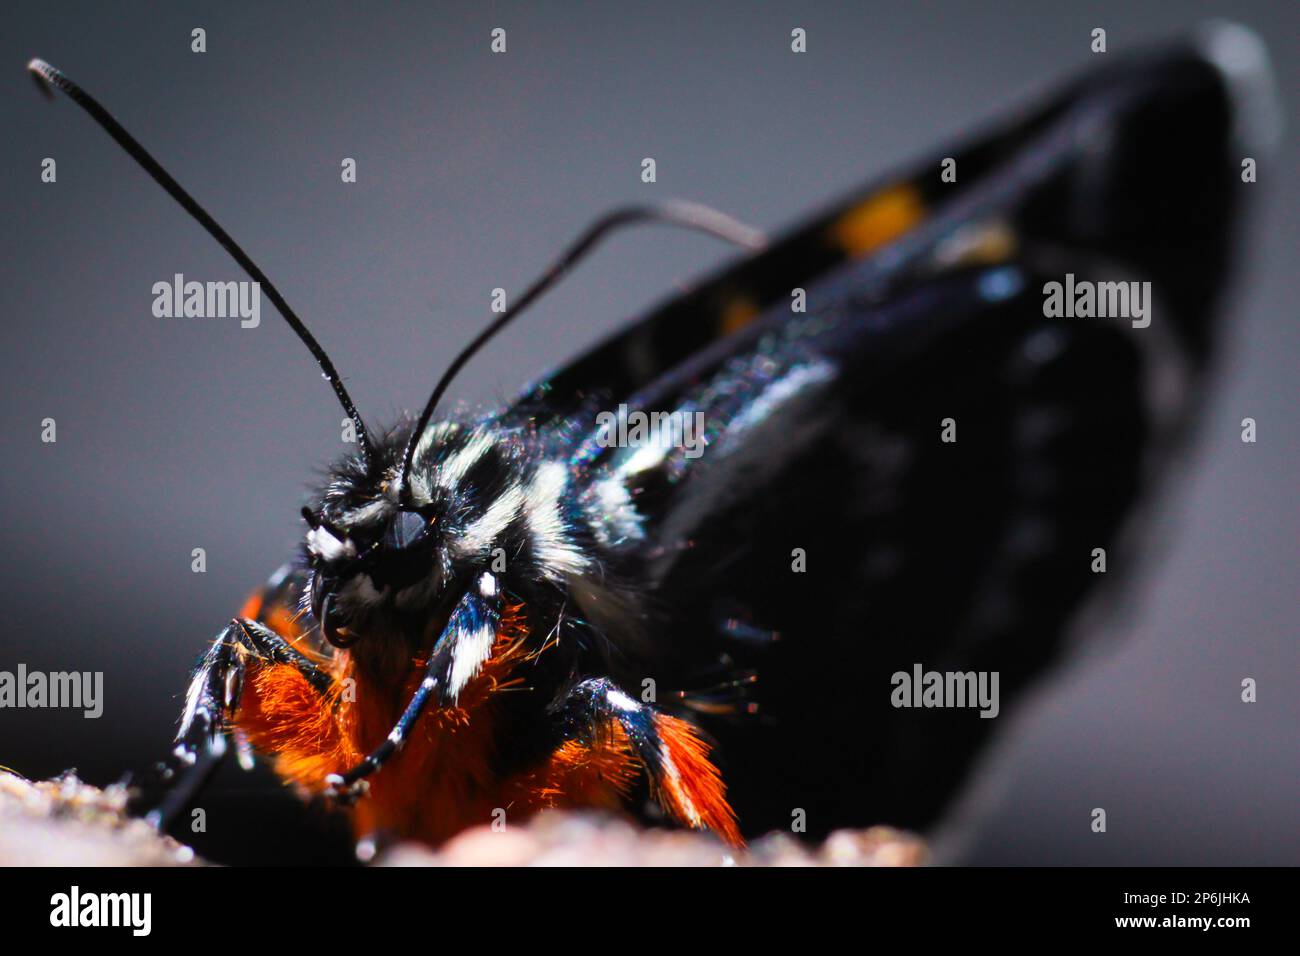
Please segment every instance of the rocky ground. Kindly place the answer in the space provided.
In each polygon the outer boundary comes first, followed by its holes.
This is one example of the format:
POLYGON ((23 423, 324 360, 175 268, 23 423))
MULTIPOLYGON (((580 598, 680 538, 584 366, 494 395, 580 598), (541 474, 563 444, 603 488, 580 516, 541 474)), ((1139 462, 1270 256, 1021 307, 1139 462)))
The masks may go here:
MULTIPOLYGON (((883 827, 833 833, 819 847, 809 847, 790 835, 776 834, 760 839, 744 851, 732 851, 708 835, 678 831, 642 829, 620 819, 597 815, 556 812, 499 832, 486 827, 466 831, 436 851, 413 844, 398 845, 377 857, 375 866, 639 866, 913 866, 926 862, 927 848, 917 836, 883 827)), ((189 848, 124 815, 125 792, 118 786, 101 790, 70 776, 37 783, 0 771, 0 866, 147 866, 202 865, 189 848)))

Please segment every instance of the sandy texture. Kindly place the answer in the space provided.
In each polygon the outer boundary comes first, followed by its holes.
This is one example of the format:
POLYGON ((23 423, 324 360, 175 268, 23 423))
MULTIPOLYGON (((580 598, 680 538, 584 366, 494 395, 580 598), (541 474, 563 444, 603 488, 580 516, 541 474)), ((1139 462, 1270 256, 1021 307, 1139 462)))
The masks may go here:
POLYGON ((485 825, 462 833, 436 852, 411 844, 396 847, 378 858, 379 865, 400 866, 532 865, 543 866, 912 866, 926 862, 925 845, 915 836, 884 827, 834 833, 818 847, 811 849, 792 835, 774 834, 761 838, 744 851, 731 850, 709 835, 676 830, 644 830, 620 819, 592 814, 554 813, 540 815, 526 825, 495 831, 485 825))
POLYGON ((0 866, 155 866, 188 865, 196 863, 194 853, 188 847, 160 834, 142 821, 127 818, 123 812, 127 793, 118 785, 103 790, 83 783, 72 773, 51 781, 33 783, 8 772, 0 772, 0 866))
MULTIPOLYGON (((761 838, 744 851, 730 850, 710 835, 670 830, 641 829, 623 820, 595 814, 554 812, 499 831, 484 826, 464 832, 437 851, 413 844, 398 845, 378 855, 375 866, 911 866, 926 862, 926 845, 913 835, 883 827, 834 833, 818 847, 809 847, 791 835, 777 834, 761 838)), ((0 866, 164 866, 200 864, 189 848, 124 815, 125 792, 121 787, 95 788, 70 775, 35 784, 13 774, 0 772, 0 866)))

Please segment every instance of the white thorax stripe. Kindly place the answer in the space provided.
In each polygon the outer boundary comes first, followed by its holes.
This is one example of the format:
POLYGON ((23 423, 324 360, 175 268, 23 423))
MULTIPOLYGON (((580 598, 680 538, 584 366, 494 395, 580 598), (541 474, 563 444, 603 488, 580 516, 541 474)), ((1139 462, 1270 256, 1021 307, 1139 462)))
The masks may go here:
POLYGON ((453 490, 462 482, 469 471, 487 452, 495 443, 495 437, 489 432, 480 432, 473 435, 464 446, 449 454, 435 469, 435 481, 438 487, 448 490, 453 490))
POLYGON ((562 504, 568 485, 568 468, 559 462, 546 462, 537 469, 529 488, 526 512, 534 550, 540 568, 549 576, 554 577, 581 572, 589 566, 589 560, 573 544, 563 517, 562 504))
POLYGON ((514 519, 524 505, 527 497, 523 488, 517 484, 511 484, 491 503, 481 517, 468 526, 455 545, 456 551, 462 555, 469 555, 483 552, 490 548, 514 519))

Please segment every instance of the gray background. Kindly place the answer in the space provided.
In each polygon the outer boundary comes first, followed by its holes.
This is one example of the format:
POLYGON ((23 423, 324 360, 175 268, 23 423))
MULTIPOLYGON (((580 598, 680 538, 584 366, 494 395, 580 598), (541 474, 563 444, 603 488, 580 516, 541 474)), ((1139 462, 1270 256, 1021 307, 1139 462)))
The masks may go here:
MULTIPOLYGON (((33 54, 59 65, 101 98, 250 251, 329 349, 370 422, 422 401, 445 361, 484 322, 491 288, 517 289, 601 209, 650 196, 700 199, 772 229, 1090 63, 1089 30, 1106 26, 1112 52, 1229 12, 1268 39, 1283 90, 1296 91, 1300 7, 1293 3, 948 4, 477 4, 472 11, 421 5, 22 5, 8 9, 0 47, 3 346, 0 350, 5 609, 0 668, 104 670, 108 706, 98 722, 63 712, 0 711, 0 762, 37 777, 74 765, 98 783, 161 753, 174 722, 187 669, 209 638, 300 539, 299 505, 316 469, 339 450, 339 410, 306 353, 266 304, 260 329, 242 331, 235 320, 153 319, 150 286, 179 272, 196 279, 241 278, 223 252, 68 101, 45 102, 22 69, 33 54), (487 34, 496 25, 509 29, 509 54, 491 56, 487 34), (808 29, 809 53, 789 53, 790 27, 808 29), (639 183, 641 157, 657 158, 658 185, 639 183), (358 159, 359 183, 340 184, 341 157, 358 159), (189 52, 191 27, 208 29, 208 53, 189 52), (39 183, 39 162, 57 158, 58 184, 39 183), (57 418, 58 444, 39 442, 40 420, 57 418), (208 573, 190 573, 190 550, 207 548, 208 573)), ((1011 717, 951 852, 979 863, 1300 863, 1295 620, 1297 408, 1297 145, 1291 136, 1276 159, 1262 162, 1250 258, 1230 306, 1221 374, 1197 441, 1155 517, 1155 552, 1099 641, 1011 717), (1247 414, 1259 420, 1259 444, 1241 444, 1237 424, 1247 414), (1238 702, 1241 677, 1260 680, 1258 705, 1238 702), (1089 810, 1107 808, 1109 833, 1089 832, 1089 810)), ((453 391, 460 400, 500 397, 729 255, 706 238, 646 230, 608 246, 512 334, 473 362, 453 391)))

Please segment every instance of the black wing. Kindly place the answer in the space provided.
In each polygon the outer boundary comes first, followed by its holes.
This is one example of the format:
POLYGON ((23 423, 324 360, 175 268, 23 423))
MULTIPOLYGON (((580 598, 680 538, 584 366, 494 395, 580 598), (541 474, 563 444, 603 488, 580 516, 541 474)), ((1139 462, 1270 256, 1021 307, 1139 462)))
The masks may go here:
MULTIPOLYGON (((876 180, 789 233, 763 253, 747 258, 666 304, 526 390, 514 407, 541 422, 561 420, 593 393, 621 401, 664 376, 674 381, 683 364, 698 370, 701 354, 727 340, 714 354, 727 354, 749 346, 733 334, 773 307, 789 302, 790 289, 827 281, 856 262, 847 284, 855 293, 881 295, 891 284, 910 279, 942 240, 986 218, 1012 218, 1020 241, 1062 244, 1120 259, 1166 281, 1176 276, 1179 332, 1203 357, 1208 344, 1208 315, 1223 269, 1236 179, 1224 175, 1232 129, 1243 124, 1229 100, 1224 73, 1200 52, 1205 43, 1149 52, 1080 78, 1054 96, 980 135, 935 151, 929 158, 876 180), (943 182, 940 172, 944 158, 956 159, 957 182, 943 182)), ((1260 112, 1255 103, 1240 112, 1260 112)))
POLYGON ((647 666, 662 688, 699 686, 712 673, 724 688, 683 697, 715 737, 735 805, 750 831, 784 828, 794 807, 807 809, 810 831, 881 821, 917 826, 932 821, 950 797, 993 722, 971 711, 895 709, 890 676, 900 670, 997 671, 1003 705, 1058 654, 1068 625, 1093 581, 1094 548, 1104 548, 1111 563, 1150 471, 1187 417, 1212 344, 1212 310, 1225 274, 1239 174, 1231 77, 1198 45, 1158 50, 1084 77, 1052 100, 962 147, 941 151, 904 174, 891 176, 653 314, 530 391, 512 411, 562 434, 594 500, 637 517, 609 529, 626 575, 650 585, 658 660, 647 666), (709 446, 698 458, 681 449, 606 448, 573 420, 595 395, 604 407, 703 413, 709 446), (1044 284, 1067 276, 1090 281, 1151 281, 1154 295, 1151 325, 1139 328, 1126 318, 1049 318, 1044 315, 1044 284), (759 678, 742 702, 758 715, 736 721, 727 685, 753 671, 759 678), (791 311, 794 288, 805 289, 807 312, 791 311), (948 157, 955 159, 956 182, 942 177, 948 157), (945 420, 952 420, 957 441, 942 441, 945 420))

